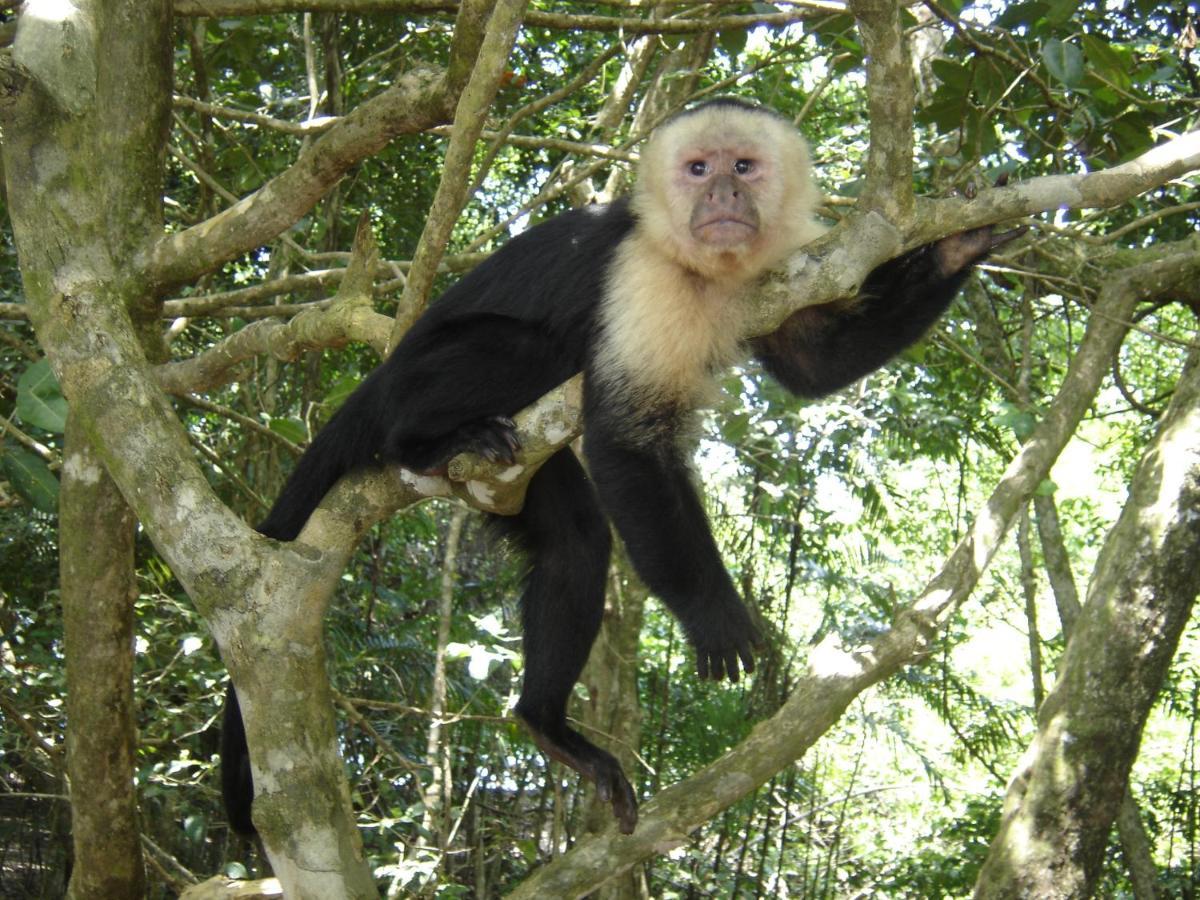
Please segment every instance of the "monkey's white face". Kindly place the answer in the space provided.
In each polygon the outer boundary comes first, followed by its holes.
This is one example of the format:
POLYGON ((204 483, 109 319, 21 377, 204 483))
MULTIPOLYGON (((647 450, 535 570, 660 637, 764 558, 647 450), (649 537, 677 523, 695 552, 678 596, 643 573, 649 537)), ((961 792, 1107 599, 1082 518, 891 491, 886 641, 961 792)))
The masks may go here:
POLYGON ((754 147, 742 148, 723 146, 684 153, 683 165, 678 166, 674 175, 675 189, 683 196, 692 198, 689 228, 694 239, 704 245, 732 250, 755 241, 760 229, 760 218, 754 195, 771 163, 757 158, 754 147))
POLYGON ((659 129, 643 151, 634 206, 650 243, 686 269, 709 279, 743 281, 753 278, 822 231, 812 216, 818 195, 813 184, 805 141, 785 121, 766 113, 733 107, 718 107, 683 116, 659 129))

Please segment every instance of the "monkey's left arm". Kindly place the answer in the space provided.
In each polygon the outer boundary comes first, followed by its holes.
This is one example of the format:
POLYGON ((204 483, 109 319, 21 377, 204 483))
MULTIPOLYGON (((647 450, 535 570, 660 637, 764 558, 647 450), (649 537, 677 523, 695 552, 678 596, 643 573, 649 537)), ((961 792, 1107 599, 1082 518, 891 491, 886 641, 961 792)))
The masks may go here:
POLYGON ((946 309, 976 263, 995 248, 1022 234, 1024 229, 995 234, 990 226, 955 234, 913 250, 876 268, 870 273, 854 301, 806 307, 792 314, 776 332, 753 340, 751 348, 766 370, 790 391, 804 397, 816 397, 835 391, 872 372, 919 338, 946 309))
POLYGON ((604 508, 620 534, 633 565, 644 582, 676 615, 696 653, 698 675, 703 678, 738 680, 739 667, 747 673, 753 671, 753 651, 762 640, 723 563, 687 463, 670 435, 648 439, 630 438, 630 425, 614 415, 598 412, 593 401, 591 419, 585 407, 584 448, 592 478, 604 508))

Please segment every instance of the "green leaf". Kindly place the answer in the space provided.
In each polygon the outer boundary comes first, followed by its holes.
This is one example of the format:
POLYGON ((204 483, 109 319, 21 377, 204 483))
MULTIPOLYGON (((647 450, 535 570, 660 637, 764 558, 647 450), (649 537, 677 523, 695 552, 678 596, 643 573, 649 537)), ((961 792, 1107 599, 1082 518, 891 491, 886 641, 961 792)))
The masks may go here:
POLYGON ((65 428, 68 405, 47 360, 42 359, 28 367, 19 379, 16 412, 21 421, 52 433, 62 433, 65 428))
POLYGON ((1057 491, 1057 487, 1056 483, 1049 479, 1045 479, 1039 483, 1034 492, 1036 496, 1051 496, 1057 491))
POLYGON ((184 832, 188 839, 194 844, 198 844, 202 842, 207 832, 208 824, 207 818, 202 815, 189 815, 184 818, 183 827, 184 832))
POLYGON ((965 95, 970 88, 972 79, 972 68, 948 59, 934 59, 931 64, 932 71, 944 88, 957 95, 965 95))
POLYGON ((1000 100, 1011 85, 1006 74, 990 63, 985 63, 978 68, 975 80, 975 86, 981 105, 987 107, 1000 100))
POLYGON ((1130 68, 1132 63, 1121 52, 1099 37, 1085 33, 1081 38, 1084 53, 1095 71, 1117 87, 1126 90, 1131 86, 1130 68))
POLYGON ((1038 24, 1048 14, 1049 8, 1047 3, 1041 2, 1016 3, 1006 8, 998 18, 997 23, 1000 27, 1012 29, 1022 26, 1026 28, 1038 24))
POLYGON ((271 418, 268 424, 269 429, 296 444, 302 444, 307 438, 307 429, 297 418, 271 418))
POLYGON ((1078 85, 1084 74, 1084 59, 1080 48, 1057 39, 1052 39, 1047 41, 1043 47, 1042 58, 1047 69, 1054 78, 1068 86, 1078 85))
POLYGON ((964 117, 967 113, 968 107, 965 93, 959 93, 949 86, 943 84, 938 88, 931 103, 918 112, 920 120, 934 123, 940 132, 950 133, 956 130, 962 125, 964 117))
POLYGON ((1109 125, 1108 139, 1115 144, 1117 151, 1116 161, 1122 161, 1147 151, 1155 143, 1152 130, 1139 111, 1132 111, 1118 119, 1112 121, 1109 125))
POLYGON ((719 32, 718 41, 721 48, 731 57, 736 59, 745 49, 748 37, 748 31, 742 28, 719 32))
POLYGON ((59 482, 41 458, 22 448, 10 445, 5 448, 3 457, 0 457, 0 466, 9 482, 16 491, 37 510, 47 513, 56 513, 58 508, 59 482))
POLYGON ((1080 5, 1080 0, 1052 0, 1049 5, 1044 17, 1049 25, 1059 26, 1065 24, 1074 16, 1075 12, 1080 5))
POLYGON ((1026 440, 1037 425, 1037 420, 1034 415, 1010 403, 1002 402, 999 406, 999 412, 992 417, 993 423, 998 427, 1011 430, 1018 440, 1026 440))
POLYGON ((354 390, 358 387, 360 380, 351 376, 347 376, 338 380, 324 398, 323 405, 330 411, 336 410, 354 390))

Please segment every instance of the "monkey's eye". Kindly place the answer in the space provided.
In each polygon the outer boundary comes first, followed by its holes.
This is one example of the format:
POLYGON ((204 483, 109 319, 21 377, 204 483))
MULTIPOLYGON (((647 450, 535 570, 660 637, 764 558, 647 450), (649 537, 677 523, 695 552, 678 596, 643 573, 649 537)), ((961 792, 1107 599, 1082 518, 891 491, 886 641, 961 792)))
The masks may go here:
POLYGON ((702 160, 694 160, 687 164, 688 172, 695 177, 702 177, 708 174, 709 170, 708 164, 702 160))
POLYGON ((755 169, 754 161, 750 159, 738 159, 734 164, 733 169, 734 173, 740 176, 744 176, 749 174, 755 169))

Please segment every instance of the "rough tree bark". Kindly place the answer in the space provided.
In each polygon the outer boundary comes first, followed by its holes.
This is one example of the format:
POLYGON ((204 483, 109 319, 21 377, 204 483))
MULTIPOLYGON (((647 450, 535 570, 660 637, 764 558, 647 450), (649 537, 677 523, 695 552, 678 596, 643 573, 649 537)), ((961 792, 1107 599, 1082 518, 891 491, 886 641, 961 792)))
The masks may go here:
MULTIPOLYGON (((1070 558, 1060 527, 1055 499, 1052 494, 1038 493, 1032 498, 1043 563, 1055 602, 1063 635, 1068 641, 1081 609, 1070 558)), ((1135 799, 1127 789, 1117 823, 1123 852, 1136 900, 1155 900, 1157 875, 1150 846, 1135 799)), ((993 309, 981 291, 971 290, 967 295, 988 365, 998 371, 1010 385, 1021 385, 1011 395, 1013 400, 1020 402, 1028 409, 1029 398, 1026 390, 1028 363, 1023 363, 1019 372, 1006 346, 1002 326, 993 309)), ((1023 341, 1021 351, 1027 358, 1031 352, 1028 343, 1023 341)))
POLYGON ((421 828, 431 836, 440 852, 444 853, 447 847, 448 814, 451 802, 452 774, 449 740, 444 731, 447 698, 446 657, 452 622, 454 590, 457 579, 458 553, 461 535, 468 511, 466 506, 458 506, 451 517, 445 541, 434 663, 429 705, 430 721, 425 762, 430 771, 430 780, 422 792, 424 807, 421 828))
MULTIPOLYGON (((1110 829, 1125 796, 1128 773, 1138 749, 1145 720, 1156 697, 1200 587, 1200 415, 1200 353, 1194 352, 1155 438, 1146 451, 1132 481, 1128 502, 1101 550, 1082 613, 1076 622, 1057 683, 1040 712, 1038 733, 1009 789, 1002 824, 976 886, 976 898, 1090 897, 1100 872, 1110 829)), ((1139 293, 1155 275, 1131 272, 1109 291, 1139 293)))
MULTIPOLYGON (((588 699, 580 705, 583 727, 616 757, 637 791, 642 764, 639 755, 642 715, 639 703, 637 681, 640 639, 647 593, 640 581, 630 576, 628 562, 622 554, 615 558, 607 592, 603 627, 581 678, 588 699)), ((598 900, 639 900, 648 894, 642 867, 635 867, 602 887, 597 893, 598 900)), ((589 786, 589 799, 584 826, 586 833, 597 834, 612 827, 612 805, 600 800, 589 786)))
MULTIPOLYGON (((84 2, 73 5, 31 1, 22 11, 13 56, 0 59, 7 192, 29 315, 83 431, 124 496, 218 634, 227 638, 237 627, 281 642, 270 650, 277 671, 318 688, 302 693, 253 683, 247 699, 296 714, 281 717, 263 740, 295 749, 279 762, 280 779, 263 783, 275 788, 292 815, 267 835, 273 863, 296 896, 370 895, 374 887, 360 855, 336 747, 320 650, 320 612, 312 613, 314 596, 337 577, 322 579, 320 554, 272 550, 216 500, 169 405, 155 387, 143 348, 159 340, 157 299, 165 285, 153 261, 163 233, 161 188, 170 104, 172 44, 168 2, 84 2), (264 624, 262 596, 276 588, 284 615, 264 624), (236 615, 216 614, 235 600, 236 615), (304 788, 290 791, 295 774, 304 788)), ((422 98, 433 106, 437 93, 422 98)), ((180 233, 166 242, 177 247, 180 233)))

